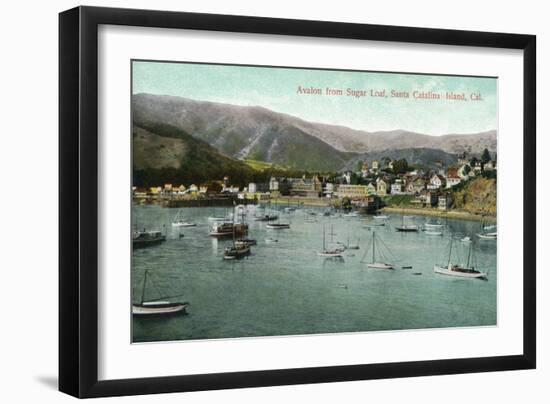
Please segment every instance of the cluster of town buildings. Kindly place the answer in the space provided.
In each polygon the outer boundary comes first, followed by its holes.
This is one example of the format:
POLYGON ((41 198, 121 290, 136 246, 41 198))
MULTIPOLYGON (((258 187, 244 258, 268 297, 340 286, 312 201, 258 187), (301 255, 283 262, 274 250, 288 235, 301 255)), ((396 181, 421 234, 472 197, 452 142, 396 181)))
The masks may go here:
MULTIPOLYGON (((321 198, 339 199, 348 198, 353 201, 371 200, 375 197, 383 197, 389 195, 414 195, 413 202, 427 206, 436 206, 445 210, 451 203, 449 189, 485 171, 496 171, 496 161, 483 162, 477 161, 473 163, 468 159, 466 153, 458 156, 458 164, 444 169, 443 163, 439 164, 439 169, 430 171, 414 170, 403 173, 394 173, 392 160, 388 160, 383 163, 378 161, 364 162, 359 172, 346 171, 337 177, 315 175, 309 178, 305 176, 301 178, 273 177, 267 183, 250 183, 244 188, 231 185, 228 176, 219 182, 219 186, 215 193, 219 195, 233 196, 239 199, 260 200, 267 200, 282 197, 321 198)), ((134 188, 134 197, 156 196, 177 197, 195 197, 206 196, 211 193, 207 186, 191 184, 187 187, 183 185, 176 186, 166 183, 163 187, 152 187, 146 190, 134 188)))

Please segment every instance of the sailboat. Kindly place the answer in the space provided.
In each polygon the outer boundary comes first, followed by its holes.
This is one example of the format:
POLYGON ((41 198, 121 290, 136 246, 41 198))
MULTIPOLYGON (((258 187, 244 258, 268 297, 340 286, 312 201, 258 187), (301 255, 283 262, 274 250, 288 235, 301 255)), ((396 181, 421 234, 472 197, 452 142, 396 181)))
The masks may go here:
POLYGON ((448 257, 446 265, 434 265, 434 272, 436 273, 458 277, 466 278, 470 278, 487 279, 487 273, 476 270, 473 264, 474 257, 473 256, 473 243, 470 243, 467 260, 466 264, 451 263, 452 255, 453 243, 453 239, 451 238, 448 257))
POLYGON ((181 210, 178 210, 178 212, 175 217, 173 223, 172 221, 172 226, 175 227, 192 227, 196 226, 196 223, 193 223, 184 221, 182 217, 181 216, 181 210))
MULTIPOLYGON (((391 270, 395 269, 395 265, 388 263, 380 261, 382 260, 377 260, 376 253, 376 241, 377 239, 374 231, 373 230, 372 243, 372 254, 370 262, 367 262, 367 267, 371 268, 380 269, 386 269, 391 270)), ((360 261, 363 262, 369 252, 370 252, 368 248, 363 257, 364 258, 360 261)), ((380 251, 379 250, 378 254, 382 259, 380 251)))
MULTIPOLYGON (((413 224, 405 224, 405 217, 406 217, 403 213, 402 218, 402 222, 400 226, 396 226, 396 231, 401 232, 417 232, 419 231, 419 227, 417 225, 413 224)), ((411 216, 407 216, 408 219, 411 216)))
POLYGON ((325 228, 323 225, 323 246, 322 250, 317 252, 318 255, 322 257, 330 258, 339 257, 343 257, 343 255, 344 249, 340 248, 328 249, 326 245, 326 241, 325 228))
POLYGON ((269 229, 274 229, 278 230, 283 229, 290 229, 290 223, 280 223, 280 219, 279 221, 278 219, 276 223, 271 223, 271 222, 266 224, 266 228, 269 229))
POLYGON ((163 301, 160 299, 167 299, 170 297, 162 297, 156 300, 150 301, 145 301, 145 294, 147 283, 148 270, 146 270, 144 274, 144 279, 140 302, 132 305, 132 314, 136 316, 153 316, 170 315, 179 313, 183 314, 186 313, 186 309, 189 305, 189 302, 175 302, 163 301))

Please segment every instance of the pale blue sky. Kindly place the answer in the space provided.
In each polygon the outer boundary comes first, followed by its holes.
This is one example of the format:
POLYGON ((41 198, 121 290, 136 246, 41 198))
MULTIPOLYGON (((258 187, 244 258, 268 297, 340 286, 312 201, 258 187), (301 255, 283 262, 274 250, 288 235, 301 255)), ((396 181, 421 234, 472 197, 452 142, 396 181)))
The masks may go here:
POLYGON ((493 78, 463 77, 364 72, 358 72, 214 65, 182 63, 133 61, 133 93, 146 93, 179 96, 192 99, 248 106, 259 106, 296 116, 309 121, 348 126, 355 129, 371 131, 401 129, 434 135, 453 133, 473 133, 497 128, 497 80, 493 78), (464 93, 468 99, 472 93, 481 93, 482 101, 413 100, 412 91, 436 92, 445 97, 446 92, 464 93), (297 94, 298 86, 321 88, 324 92, 326 87, 343 89, 344 96, 306 95, 297 94), (358 98, 345 95, 346 88, 357 90, 386 89, 387 98, 364 97, 358 98), (409 92, 409 99, 388 97, 391 89, 409 92))

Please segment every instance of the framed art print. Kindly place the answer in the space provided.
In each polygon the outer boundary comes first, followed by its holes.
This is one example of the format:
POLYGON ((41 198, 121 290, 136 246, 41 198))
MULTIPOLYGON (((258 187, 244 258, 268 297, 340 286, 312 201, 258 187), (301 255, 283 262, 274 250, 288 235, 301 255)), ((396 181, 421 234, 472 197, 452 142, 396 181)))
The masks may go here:
POLYGON ((184 13, 80 7, 60 14, 60 390, 79 397, 90 397, 534 368, 535 362, 535 36, 184 13))

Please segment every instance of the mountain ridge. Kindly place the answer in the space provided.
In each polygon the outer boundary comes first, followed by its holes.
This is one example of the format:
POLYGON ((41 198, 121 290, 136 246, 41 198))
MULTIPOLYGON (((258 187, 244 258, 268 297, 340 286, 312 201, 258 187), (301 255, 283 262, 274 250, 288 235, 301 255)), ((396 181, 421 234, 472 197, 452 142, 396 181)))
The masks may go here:
POLYGON ((199 101, 181 97, 140 93, 132 96, 133 112, 133 119, 136 124, 151 122, 161 122, 182 130, 194 137, 208 143, 224 155, 239 159, 254 159, 296 168, 311 170, 338 170, 362 154, 404 149, 438 149, 448 154, 457 154, 465 151, 472 154, 480 154, 484 148, 496 152, 496 130, 470 134, 451 134, 440 136, 425 135, 400 129, 389 131, 369 132, 338 125, 310 122, 288 114, 276 112, 260 106, 243 106, 207 101, 199 101))

